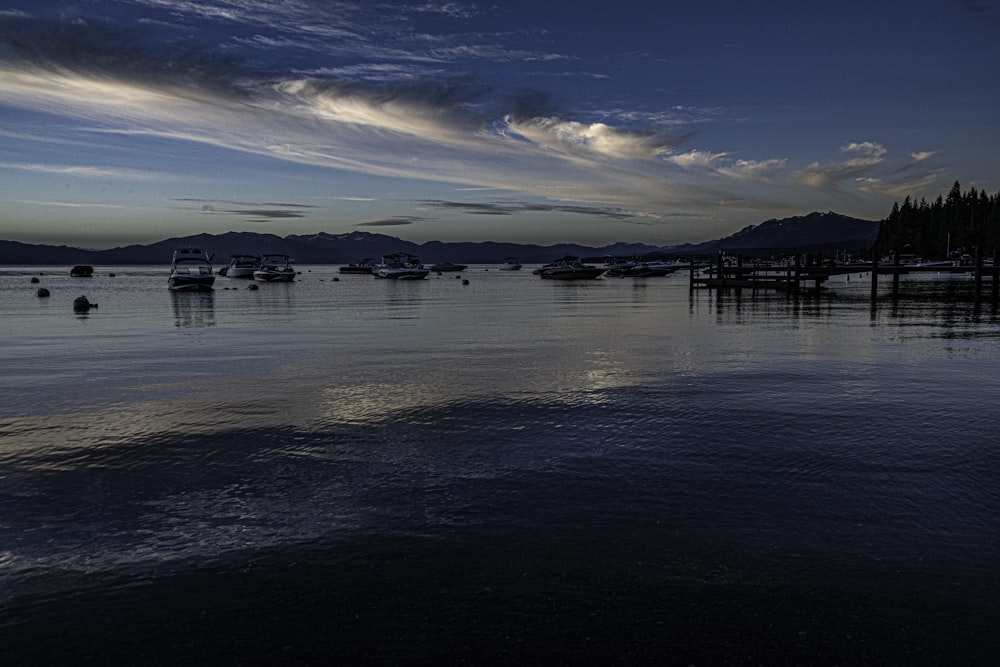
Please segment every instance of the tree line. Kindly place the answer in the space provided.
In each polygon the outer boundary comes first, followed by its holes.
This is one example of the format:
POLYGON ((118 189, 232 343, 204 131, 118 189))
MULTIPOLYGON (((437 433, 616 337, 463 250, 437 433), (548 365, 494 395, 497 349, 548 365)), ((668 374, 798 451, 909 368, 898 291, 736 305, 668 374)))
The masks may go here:
POLYGON ((896 254, 917 256, 924 259, 957 258, 964 254, 974 255, 978 248, 983 257, 993 257, 1000 249, 1000 193, 988 195, 986 191, 973 188, 963 192, 957 180, 946 197, 939 195, 932 204, 922 198, 916 203, 907 195, 902 204, 894 203, 890 215, 881 222, 874 251, 883 256, 896 254))

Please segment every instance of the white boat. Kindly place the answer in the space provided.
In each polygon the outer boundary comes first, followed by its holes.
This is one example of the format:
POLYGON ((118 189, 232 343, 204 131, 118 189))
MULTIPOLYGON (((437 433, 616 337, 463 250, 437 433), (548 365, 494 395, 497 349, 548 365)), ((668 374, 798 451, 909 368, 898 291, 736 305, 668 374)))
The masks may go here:
POLYGON ((254 272, 260 265, 261 261, 261 257, 257 255, 232 255, 228 265, 219 270, 218 274, 230 278, 247 278, 252 279, 254 276, 254 272))
POLYGON ((503 264, 498 268, 501 270, 509 270, 507 271, 519 270, 522 268, 522 264, 518 262, 516 258, 510 257, 505 259, 503 264))
POLYGON ((394 253, 388 255, 384 255, 372 271, 373 275, 378 278, 402 280, 417 280, 425 278, 431 271, 422 265, 417 257, 406 253, 394 253))
POLYGON ((577 257, 567 256, 542 267, 535 272, 543 279, 556 279, 560 280, 581 279, 596 279, 605 272, 606 268, 584 264, 577 257))
POLYGON ((211 257, 204 250, 196 248, 182 248, 174 251, 168 282, 168 286, 171 290, 180 291, 203 291, 213 289, 215 277, 211 263, 211 257))
POLYGON ((291 265, 293 260, 287 255, 264 255, 261 259, 260 266, 253 271, 253 278, 258 281, 267 282, 290 282, 294 281, 296 273, 295 269, 291 265))
POLYGON ((669 275, 677 270, 678 266, 665 262, 654 261, 639 259, 631 260, 610 260, 605 266, 608 277, 653 277, 669 275))
POLYGON ((339 273, 344 274, 371 274, 375 265, 374 264, 372 258, 364 258, 355 263, 354 263, 339 267, 339 273))

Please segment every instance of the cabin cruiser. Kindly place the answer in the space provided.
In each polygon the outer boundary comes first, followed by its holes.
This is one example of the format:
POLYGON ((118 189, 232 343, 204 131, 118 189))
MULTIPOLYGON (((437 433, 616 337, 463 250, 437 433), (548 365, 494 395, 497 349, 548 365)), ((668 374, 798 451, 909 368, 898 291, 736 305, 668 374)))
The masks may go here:
POLYGON ((522 264, 518 262, 516 258, 510 257, 505 259, 503 264, 498 268, 501 270, 519 270, 522 268, 522 264))
POLYGON ((534 272, 544 279, 558 279, 562 280, 573 279, 596 279, 607 270, 603 267, 597 267, 582 263, 577 257, 567 256, 542 267, 534 272))
POLYGON ((261 259, 260 265, 253 273, 253 278, 258 281, 265 282, 291 282, 295 280, 296 271, 291 265, 293 261, 289 255, 264 255, 261 259))
POLYGON ((204 291, 213 289, 215 277, 211 263, 211 257, 204 250, 196 248, 182 248, 174 251, 168 282, 168 287, 175 291, 204 291))
POLYGON ((340 267, 338 271, 342 274, 371 274, 374 267, 373 259, 369 258, 364 258, 355 263, 340 267))
POLYGON ((261 261, 261 257, 257 255, 232 255, 228 265, 219 270, 218 274, 224 276, 231 278, 254 278, 254 272, 260 265, 261 261))
POLYGON ((421 265, 417 257, 406 253, 394 253, 383 256, 372 272, 376 278, 404 280, 417 280, 425 278, 431 271, 427 268, 421 265))

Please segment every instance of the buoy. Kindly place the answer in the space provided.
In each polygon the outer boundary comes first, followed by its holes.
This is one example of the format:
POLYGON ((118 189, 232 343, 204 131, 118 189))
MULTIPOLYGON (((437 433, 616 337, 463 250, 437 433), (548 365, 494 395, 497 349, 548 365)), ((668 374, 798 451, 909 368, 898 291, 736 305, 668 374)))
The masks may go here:
POLYGON ((333 277, 331 281, 338 282, 340 281, 339 277, 333 277))
POLYGON ((32 277, 30 281, 32 284, 36 284, 40 282, 38 278, 36 277, 32 277))
POLYGON ((48 289, 44 288, 39 288, 36 292, 36 296, 39 297, 48 297, 50 296, 50 292, 48 289))
POLYGON ((248 285, 247 289, 250 290, 258 290, 259 288, 257 284, 253 283, 252 283, 248 285))
POLYGON ((463 279, 462 282, 463 285, 467 285, 469 284, 469 280, 467 279, 463 279))
POLYGON ((81 295, 81 296, 74 299, 73 306, 75 312, 86 312, 90 309, 96 307, 98 304, 93 304, 88 300, 86 296, 81 295))

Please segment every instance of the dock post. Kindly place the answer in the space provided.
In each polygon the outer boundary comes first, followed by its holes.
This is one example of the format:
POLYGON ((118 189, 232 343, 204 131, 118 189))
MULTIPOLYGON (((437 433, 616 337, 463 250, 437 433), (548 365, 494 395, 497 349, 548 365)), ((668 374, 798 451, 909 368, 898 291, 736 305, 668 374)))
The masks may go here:
POLYGON ((898 298, 900 274, 900 263, 898 250, 894 254, 893 286, 892 288, 893 298, 898 298))
POLYGON ((695 262, 692 257, 690 260, 690 274, 689 278, 690 282, 689 288, 693 291, 695 286, 695 262))
POLYGON ((873 252, 871 274, 871 296, 872 306, 874 307, 877 300, 878 290, 879 262, 879 258, 877 252, 873 252))
POLYGON ((980 245, 976 245, 975 250, 974 261, 975 265, 974 272, 974 304, 978 306, 981 299, 981 294, 983 271, 983 255, 980 245))
POLYGON ((724 253, 721 251, 719 251, 717 257, 717 269, 719 281, 719 288, 722 289, 725 287, 724 258, 724 253))
POLYGON ((994 252, 993 262, 991 276, 991 302, 994 307, 1000 302, 1000 248, 996 248, 994 252))

